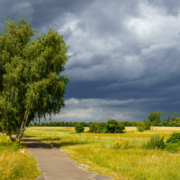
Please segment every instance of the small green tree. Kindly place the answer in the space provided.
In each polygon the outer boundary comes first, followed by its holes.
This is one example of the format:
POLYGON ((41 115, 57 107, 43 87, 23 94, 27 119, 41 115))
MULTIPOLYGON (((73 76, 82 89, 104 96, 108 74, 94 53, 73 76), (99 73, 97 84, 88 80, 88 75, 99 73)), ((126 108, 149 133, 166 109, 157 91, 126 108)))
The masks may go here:
POLYGON ((150 120, 151 124, 152 125, 156 126, 157 125, 160 123, 161 123, 161 116, 162 112, 158 111, 159 112, 150 112, 149 117, 148 115, 148 120, 150 120))
POLYGON ((137 122, 137 127, 138 131, 142 132, 146 130, 146 126, 145 122, 137 122))
POLYGON ((71 121, 69 123, 69 127, 72 127, 73 125, 71 121))
POLYGON ((83 125, 82 125, 79 123, 78 122, 75 126, 75 129, 76 133, 80 133, 84 132, 84 128, 83 125))
POLYGON ((16 132, 18 140, 22 137, 27 123, 28 124, 36 118, 40 119, 48 115, 50 116, 60 113, 61 108, 65 106, 64 99, 65 89, 66 85, 69 81, 67 77, 63 76, 64 67, 69 57, 67 54, 68 47, 63 40, 63 36, 51 29, 48 30, 47 34, 43 33, 30 42, 30 38, 34 36, 35 30, 30 29, 30 25, 23 17, 21 20, 14 23, 10 20, 6 21, 4 33, 0 38, 0 122, 3 130, 13 141, 12 134, 16 132))
POLYGON ((90 124, 89 131, 89 132, 93 133, 97 133, 97 129, 98 127, 97 122, 93 122, 90 124))
POLYGON ((116 120, 112 119, 111 119, 107 121, 106 126, 105 128, 107 133, 114 133, 117 125, 118 125, 118 122, 116 120))

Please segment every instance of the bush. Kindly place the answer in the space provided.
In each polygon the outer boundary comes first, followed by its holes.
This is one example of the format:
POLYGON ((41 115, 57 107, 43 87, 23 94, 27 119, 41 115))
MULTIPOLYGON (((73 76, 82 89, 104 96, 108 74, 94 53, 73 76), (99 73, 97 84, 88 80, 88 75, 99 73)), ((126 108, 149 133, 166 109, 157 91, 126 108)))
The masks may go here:
POLYGON ((96 122, 92 122, 89 127, 89 132, 93 133, 97 133, 97 123, 96 122))
POLYGON ((114 133, 117 125, 118 125, 118 122, 116 120, 112 119, 111 119, 107 121, 106 126, 105 128, 107 132, 105 133, 114 133))
POLYGON ((84 128, 83 125, 82 125, 78 123, 75 125, 75 129, 76 133, 80 133, 84 132, 84 128))
POLYGON ((170 138, 166 141, 166 150, 170 152, 174 153, 180 150, 180 133, 173 133, 170 138))
POLYGON ((175 153, 176 152, 180 150, 180 148, 179 144, 175 143, 166 143, 165 145, 165 149, 169 152, 175 153))
POLYGON ((167 143, 176 143, 180 144, 180 133, 173 133, 170 138, 165 142, 167 143))
POLYGON ((146 124, 143 122, 137 122, 137 127, 138 131, 142 132, 145 131, 146 127, 146 124))
POLYGON ((118 133, 123 133, 124 126, 123 126, 119 124, 115 127, 115 131, 113 132, 118 133))
POLYGON ((165 148, 164 137, 164 135, 161 139, 159 135, 160 134, 153 134, 150 138, 147 143, 143 144, 143 147, 149 149, 164 149, 165 148))

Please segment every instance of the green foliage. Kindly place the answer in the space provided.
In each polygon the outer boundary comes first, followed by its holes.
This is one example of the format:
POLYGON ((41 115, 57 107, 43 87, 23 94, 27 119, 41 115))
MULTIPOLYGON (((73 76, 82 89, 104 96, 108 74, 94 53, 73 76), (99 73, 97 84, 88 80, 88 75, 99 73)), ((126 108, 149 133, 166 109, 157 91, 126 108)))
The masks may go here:
POLYGON ((75 126, 75 129, 76 133, 80 133, 84 132, 84 128, 83 125, 82 125, 79 123, 78 122, 75 126))
POLYGON ((89 132, 93 133, 97 133, 97 123, 96 122, 92 122, 89 127, 89 132))
POLYGON ((92 122, 88 124, 89 128, 89 132, 92 133, 122 133, 125 128, 124 123, 122 122, 118 123, 116 120, 112 119, 111 119, 107 121, 107 123, 104 122, 100 123, 102 122, 96 123, 98 122, 92 122))
POLYGON ((170 138, 165 142, 167 143, 179 143, 180 145, 180 133, 173 133, 170 138))
POLYGON ((107 133, 114 133, 117 125, 118 125, 118 122, 116 120, 112 119, 111 119, 107 121, 106 125, 105 129, 106 127, 107 133))
POLYGON ((43 33, 33 40, 29 41, 36 31, 31 29, 30 25, 23 17, 21 20, 14 23, 10 20, 6 21, 4 33, 0 38, 0 123, 3 124, 3 130, 8 134, 17 133, 20 131, 20 127, 22 124, 21 133, 22 133, 25 127, 27 120, 27 124, 37 118, 39 119, 49 115, 49 116, 60 113, 61 108, 65 106, 64 97, 66 84, 69 82, 68 78, 62 75, 66 63, 69 58, 67 54, 68 46, 66 46, 62 35, 58 35, 58 33, 51 29, 48 30, 47 34, 43 33))
POLYGON ((146 130, 146 126, 145 122, 137 122, 137 127, 138 131, 142 132, 146 130))
POLYGON ((178 152, 180 149, 180 145, 176 143, 166 143, 165 145, 165 149, 169 152, 174 153, 178 152))
POLYGON ((159 124, 160 122, 161 124, 161 116, 162 112, 150 112, 149 117, 148 115, 148 120, 150 120, 151 124, 151 125, 155 126, 159 124))
POLYGON ((172 133, 172 134, 166 142, 166 150, 173 153, 178 152, 180 149, 180 133, 172 133))
POLYGON ((164 149, 165 148, 164 137, 164 135, 161 139, 159 135, 160 134, 153 134, 148 141, 148 142, 143 144, 143 147, 149 149, 164 149))
POLYGON ((87 127, 88 124, 85 122, 80 122, 81 125, 83 125, 83 127, 87 127))

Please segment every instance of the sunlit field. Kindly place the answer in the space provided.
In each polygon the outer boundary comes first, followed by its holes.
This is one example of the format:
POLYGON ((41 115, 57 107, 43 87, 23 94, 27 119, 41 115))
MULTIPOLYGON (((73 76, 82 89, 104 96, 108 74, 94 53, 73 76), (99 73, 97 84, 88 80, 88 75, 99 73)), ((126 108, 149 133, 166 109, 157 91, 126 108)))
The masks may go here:
POLYGON ((30 155, 29 154, 26 149, 23 145, 21 141, 20 145, 18 142, 12 143, 10 139, 4 135, 2 134, 0 134, 0 179, 3 180, 31 180, 36 178, 41 175, 40 174, 40 173, 37 169, 37 163, 35 159, 35 158, 30 155))
MULTIPOLYGON (((89 166, 88 170, 101 174, 107 175, 111 177, 116 180, 172 180, 180 180, 180 173, 179 169, 180 165, 180 152, 172 153, 165 150, 160 150, 156 149, 152 150, 148 150, 143 148, 143 144, 151 137, 154 131, 146 131, 142 133, 135 130, 128 130, 124 133, 118 134, 107 134, 87 133, 87 132, 79 134, 75 133, 74 129, 54 129, 56 128, 50 129, 41 128, 37 129, 31 129, 27 128, 25 132, 24 136, 39 139, 47 143, 55 143, 59 144, 61 149, 65 150, 69 157, 75 160, 80 164, 85 164, 89 166)), ((159 134, 162 138, 164 135, 165 141, 169 138, 173 131, 160 131, 159 134)))

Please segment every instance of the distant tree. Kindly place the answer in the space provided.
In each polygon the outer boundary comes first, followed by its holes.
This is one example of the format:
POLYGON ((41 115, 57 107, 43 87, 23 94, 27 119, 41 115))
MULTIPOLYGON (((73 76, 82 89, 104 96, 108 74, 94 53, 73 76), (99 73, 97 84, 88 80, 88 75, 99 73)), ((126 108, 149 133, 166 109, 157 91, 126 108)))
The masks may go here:
POLYGON ((51 120, 49 123, 49 126, 53 126, 53 122, 51 120))
POLYGON ((85 122, 80 122, 81 125, 83 125, 83 127, 87 127, 88 124, 85 122))
POLYGON ((57 123, 55 122, 53 122, 53 126, 57 126, 57 123))
POLYGON ((74 128, 77 123, 78 122, 76 122, 71 123, 73 124, 73 126, 74 128))
MULTIPOLYGON (((145 126, 145 130, 150 130, 151 122, 150 120, 145 121, 147 120, 142 121, 144 122, 145 126)), ((137 123, 136 124, 137 126, 137 123)))
POLYGON ((146 130, 146 126, 145 122, 137 122, 137 127, 138 131, 142 132, 146 130))
POLYGON ((40 126, 45 126, 45 123, 43 121, 40 126))
POLYGON ((116 120, 112 119, 111 119, 107 121, 106 125, 105 129, 106 127, 106 133, 114 133, 117 125, 118 125, 118 122, 116 120))
POLYGON ((90 122, 86 125, 89 127, 91 126, 89 125, 93 122, 90 122))
POLYGON ((176 117, 175 122, 176 120, 176 123, 180 124, 180 117, 176 117))
POLYGON ((118 124, 118 126, 120 126, 123 131, 125 128, 125 126, 123 122, 121 120, 118 124))
POLYGON ((45 126, 49 126, 49 123, 47 122, 43 125, 45 126))
POLYGON ((61 122, 57 122, 56 125, 57 126, 61 126, 61 122))
POLYGON ((76 123, 75 128, 76 133, 80 133, 84 132, 84 128, 83 125, 79 124, 81 123, 76 123))
POLYGON ((98 125, 97 122, 93 122, 90 124, 89 131, 89 132, 93 133, 97 133, 97 129, 98 125))
POLYGON ((30 38, 34 36, 35 31, 30 28, 30 24, 23 17, 19 22, 17 19, 15 24, 10 20, 5 23, 4 34, 0 38, 0 122, 3 130, 13 141, 12 134, 16 132, 18 140, 22 137, 27 123, 28 124, 36 118, 40 119, 48 115, 50 116, 60 113, 61 108, 65 106, 64 99, 65 89, 66 85, 69 81, 67 77, 63 76, 64 67, 69 57, 67 53, 68 48, 65 44, 63 37, 53 30, 49 29, 46 35, 44 32, 35 39, 30 42, 30 38))
POLYGON ((151 123, 151 125, 155 126, 159 124, 160 122, 161 124, 161 113, 163 112, 150 112, 149 117, 148 115, 148 119, 151 123))
POLYGON ((73 125, 71 121, 69 123, 69 127, 72 127, 73 125))
POLYGON ((62 127, 66 126, 65 125, 64 121, 62 121, 61 124, 62 127))
POLYGON ((68 127, 69 126, 69 122, 65 122, 65 126, 68 127))

